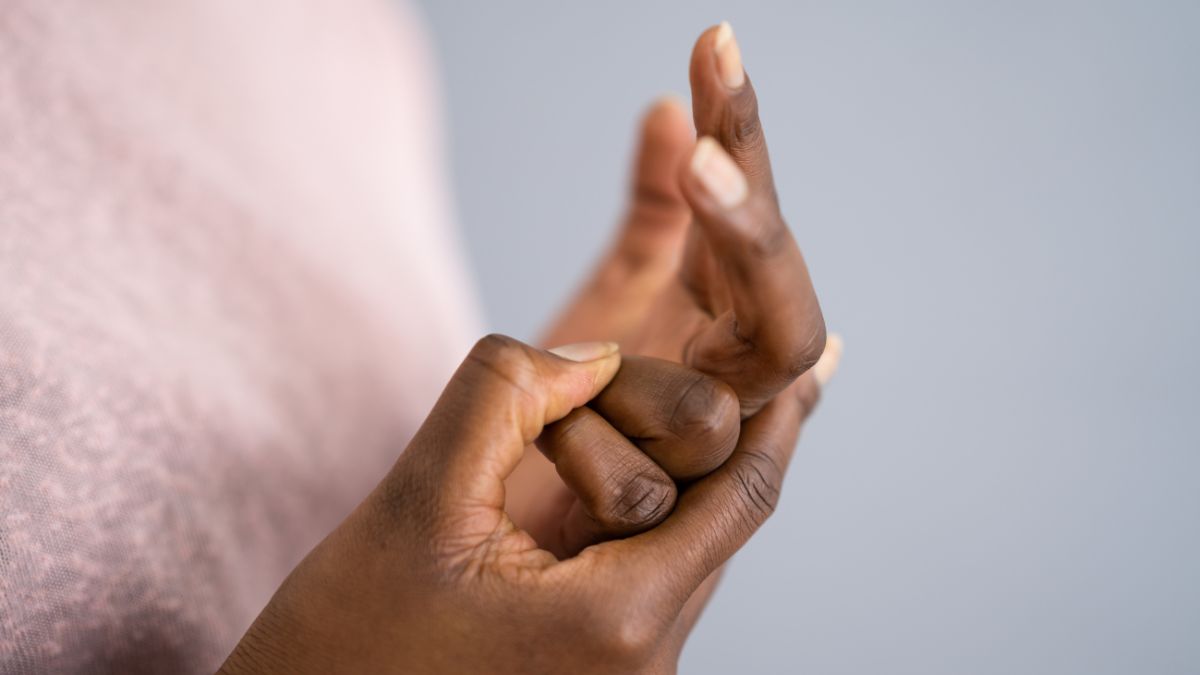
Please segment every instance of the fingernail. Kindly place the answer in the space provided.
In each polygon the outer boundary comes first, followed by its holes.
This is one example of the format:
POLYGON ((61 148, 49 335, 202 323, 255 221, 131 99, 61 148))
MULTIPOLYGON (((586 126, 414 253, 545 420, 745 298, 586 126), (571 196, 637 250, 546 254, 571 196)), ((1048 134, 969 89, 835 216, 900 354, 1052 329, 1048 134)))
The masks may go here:
POLYGON ((731 26, 726 20, 719 25, 715 38, 714 45, 720 77, 726 86, 733 89, 738 89, 744 84, 745 76, 739 47, 731 26))
POLYGON ((580 342, 556 347, 546 350, 562 358, 578 362, 586 362, 601 359, 616 353, 619 349, 619 345, 614 342, 580 342))
POLYGON ((823 387, 830 381, 836 372, 843 352, 844 342, 839 334, 830 334, 827 338, 825 348, 817 363, 813 367, 813 373, 819 385, 823 387))
POLYGON ((748 193, 748 185, 743 173, 724 149, 712 137, 703 137, 698 141, 690 166, 691 171, 701 182, 706 190, 725 208, 729 209, 737 206, 744 201, 748 193))

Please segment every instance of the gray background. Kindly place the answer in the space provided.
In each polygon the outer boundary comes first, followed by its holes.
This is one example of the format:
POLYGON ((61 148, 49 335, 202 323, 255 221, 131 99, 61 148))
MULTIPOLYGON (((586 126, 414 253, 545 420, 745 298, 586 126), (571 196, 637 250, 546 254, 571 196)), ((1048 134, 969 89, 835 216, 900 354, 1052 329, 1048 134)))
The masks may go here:
POLYGON ((1200 673, 1200 271, 1200 3, 683 2, 564 3, 425 1, 444 75, 459 211, 491 325, 530 338, 574 287, 606 241, 621 208, 633 127, 642 106, 663 90, 686 94, 686 65, 693 38, 708 24, 731 19, 758 90, 786 213, 808 257, 830 327, 846 335, 845 364, 802 444, 777 515, 737 559, 684 655, 683 673, 1200 673))

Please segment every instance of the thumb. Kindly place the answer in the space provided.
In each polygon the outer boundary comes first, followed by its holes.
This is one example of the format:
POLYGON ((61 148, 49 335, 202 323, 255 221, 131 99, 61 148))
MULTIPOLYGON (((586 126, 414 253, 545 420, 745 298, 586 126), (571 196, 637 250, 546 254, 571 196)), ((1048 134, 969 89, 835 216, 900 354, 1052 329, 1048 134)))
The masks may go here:
POLYGON ((458 369, 388 479, 398 481, 406 506, 423 510, 427 516, 455 524, 457 537, 488 536, 502 520, 505 500, 504 480, 520 462, 525 447, 536 439, 545 425, 556 421, 587 402, 608 384, 621 365, 617 344, 601 342, 573 344, 545 352, 503 335, 490 335, 479 340, 458 369))

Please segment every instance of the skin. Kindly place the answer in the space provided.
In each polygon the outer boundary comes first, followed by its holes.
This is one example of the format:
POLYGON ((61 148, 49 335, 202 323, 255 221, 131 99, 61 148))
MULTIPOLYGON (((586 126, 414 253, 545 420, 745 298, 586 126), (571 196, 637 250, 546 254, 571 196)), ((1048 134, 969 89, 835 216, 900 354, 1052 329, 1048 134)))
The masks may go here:
MULTIPOLYGON (((813 366, 826 345, 825 323, 802 254, 781 214, 753 83, 742 67, 735 38, 718 45, 722 28, 713 26, 698 37, 688 69, 692 92, 691 121, 680 103, 670 98, 655 102, 643 119, 635 157, 630 204, 615 241, 579 293, 547 331, 542 344, 560 344, 585 340, 619 341, 625 354, 644 354, 687 365, 728 385, 739 401, 741 419, 748 419, 813 366), (697 134, 717 140, 746 178, 748 195, 736 208, 722 208, 691 169, 697 134), (741 74, 739 85, 730 87, 722 73, 732 70, 741 74)), ((509 481, 509 510, 514 520, 547 548, 559 552, 573 548, 562 544, 563 514, 582 510, 571 486, 562 481, 547 458, 531 447, 509 481)), ((690 612, 697 616, 718 580, 714 577, 696 597, 690 612)), ((713 412, 713 438, 723 437, 732 421, 713 412)), ((692 443, 693 452, 721 454, 718 448, 692 443)), ((636 532, 659 522, 655 513, 638 528, 625 528, 636 532)), ((633 443, 651 454, 635 431, 633 443)), ((666 471, 679 481, 695 477, 666 471)))
POLYGON ((737 62, 731 71, 729 39, 714 28, 700 36, 691 60, 695 128, 718 141, 745 188, 733 202, 693 169, 698 148, 678 103, 662 101, 647 114, 636 162, 633 204, 613 248, 546 338, 551 343, 603 340, 548 352, 497 335, 477 343, 404 453, 372 494, 293 571, 224 665, 221 672, 590 673, 670 673, 724 563, 772 513, 801 426, 838 358, 834 348, 812 369, 825 346, 824 323, 800 252, 779 212, 752 86, 737 62))
POLYGON ((668 98, 659 102, 646 114, 636 161, 631 207, 617 240, 576 299, 550 329, 543 343, 558 344, 597 339, 619 341, 626 353, 645 354, 683 363, 727 382, 740 399, 743 417, 749 417, 817 361, 826 344, 825 324, 801 251, 782 217, 753 85, 747 75, 736 89, 722 82, 716 43, 719 29, 713 26, 699 37, 691 57, 692 115, 698 135, 716 139, 741 170, 748 183, 748 196, 736 208, 722 208, 689 168, 697 147, 681 106, 668 98))
POLYGON ((771 514, 802 421, 815 402, 816 387, 792 385, 745 423, 733 454, 718 468, 683 491, 669 518, 642 534, 593 545, 561 561, 513 524, 505 511, 504 480, 521 460, 524 448, 552 424, 584 406, 614 378, 621 360, 614 344, 598 342, 587 360, 571 361, 500 336, 488 336, 475 346, 400 459, 369 497, 292 572, 222 667, 222 673, 667 673, 672 672, 692 618, 687 611, 689 599, 771 514))

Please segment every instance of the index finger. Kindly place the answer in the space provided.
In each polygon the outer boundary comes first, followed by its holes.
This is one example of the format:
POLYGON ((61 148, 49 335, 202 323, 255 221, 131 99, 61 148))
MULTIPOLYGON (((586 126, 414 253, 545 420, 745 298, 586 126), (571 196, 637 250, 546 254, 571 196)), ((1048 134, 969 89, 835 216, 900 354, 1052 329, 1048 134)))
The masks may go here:
POLYGON ((725 275, 733 310, 718 316, 712 326, 695 337, 685 355, 690 365, 727 381, 738 393, 744 418, 753 414, 816 362, 824 347, 825 329, 820 307, 800 249, 780 214, 754 89, 743 70, 738 45, 727 23, 705 32, 697 42, 691 62, 694 116, 701 138, 679 180, 701 232, 725 275))

